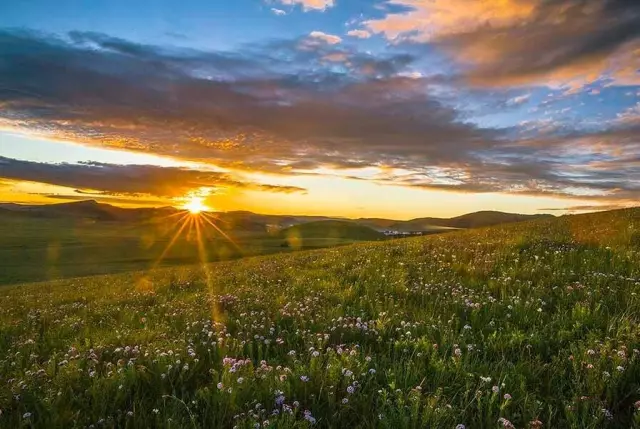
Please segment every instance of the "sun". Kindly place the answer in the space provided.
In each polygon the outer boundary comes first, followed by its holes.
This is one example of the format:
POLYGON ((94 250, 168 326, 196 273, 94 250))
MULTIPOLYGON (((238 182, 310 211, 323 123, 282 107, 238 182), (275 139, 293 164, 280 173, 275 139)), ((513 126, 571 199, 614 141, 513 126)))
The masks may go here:
POLYGON ((188 201, 181 207, 187 210, 192 214, 200 214, 201 212, 209 210, 209 209, 204 203, 203 197, 193 196, 188 199, 188 201))

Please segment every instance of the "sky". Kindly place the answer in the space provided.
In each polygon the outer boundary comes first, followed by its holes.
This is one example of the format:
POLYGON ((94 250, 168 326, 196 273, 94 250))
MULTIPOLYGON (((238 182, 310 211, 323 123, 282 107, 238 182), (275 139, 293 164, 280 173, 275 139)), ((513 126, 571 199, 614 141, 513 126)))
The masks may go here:
POLYGON ((635 0, 239 0, 139 0, 32 0, 3 4, 0 16, 0 202, 50 203, 92 199, 125 206, 180 205, 196 195, 213 210, 407 219, 428 216, 448 217, 485 209, 524 213, 570 213, 636 205, 640 195, 640 3, 635 0))

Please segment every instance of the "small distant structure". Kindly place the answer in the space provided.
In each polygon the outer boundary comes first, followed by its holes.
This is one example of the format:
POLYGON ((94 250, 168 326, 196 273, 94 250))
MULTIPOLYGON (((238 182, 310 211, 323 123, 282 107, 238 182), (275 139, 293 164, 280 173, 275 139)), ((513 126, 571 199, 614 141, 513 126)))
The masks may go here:
POLYGON ((402 238, 414 236, 421 236, 425 234, 425 232, 423 231, 408 231, 388 230, 381 231, 385 236, 393 238, 402 238))

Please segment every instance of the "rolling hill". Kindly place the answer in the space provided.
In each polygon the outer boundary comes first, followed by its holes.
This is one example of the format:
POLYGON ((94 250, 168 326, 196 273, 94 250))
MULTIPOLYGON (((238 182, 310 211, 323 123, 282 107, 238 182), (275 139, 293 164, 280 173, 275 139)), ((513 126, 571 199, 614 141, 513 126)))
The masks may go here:
POLYGON ((124 222, 137 222, 152 219, 159 216, 166 216, 174 213, 180 210, 170 207, 148 208, 123 208, 104 203, 100 203, 94 200, 84 200, 75 202, 54 204, 38 205, 0 204, 0 213, 5 213, 9 212, 17 216, 51 219, 53 218, 60 219, 66 218, 71 219, 81 219, 99 221, 124 222))
POLYGON ((289 240, 302 240, 324 238, 337 238, 362 241, 367 240, 379 240, 384 238, 383 234, 369 227, 353 222, 347 221, 327 220, 325 221, 318 221, 299 224, 280 231, 280 236, 289 240))

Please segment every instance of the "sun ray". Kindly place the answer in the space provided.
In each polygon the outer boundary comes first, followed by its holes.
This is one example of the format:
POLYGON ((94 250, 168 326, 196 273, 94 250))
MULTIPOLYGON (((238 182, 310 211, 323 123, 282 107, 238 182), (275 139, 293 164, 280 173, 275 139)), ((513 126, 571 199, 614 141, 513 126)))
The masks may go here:
POLYGON ((209 219, 208 219, 206 214, 202 214, 204 215, 200 217, 213 227, 219 233, 233 245, 235 249, 239 251, 242 255, 242 250, 234 240, 221 229, 213 222, 209 219))
POLYGON ((154 264, 152 268, 157 268, 158 266, 166 256, 180 236, 189 223, 192 221, 191 218, 186 215, 177 222, 182 222, 179 228, 154 264))

